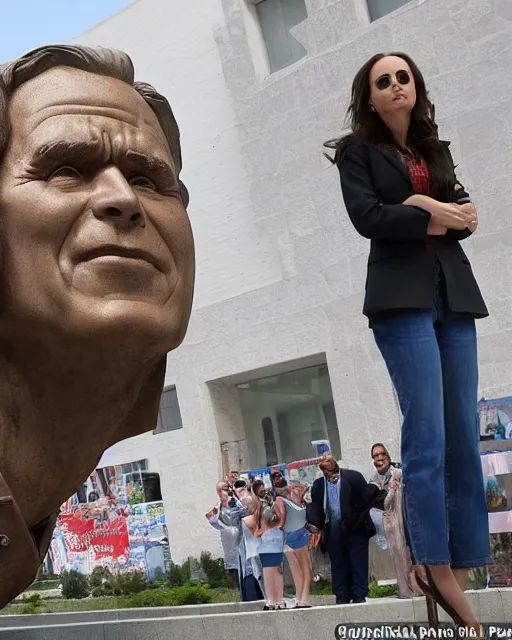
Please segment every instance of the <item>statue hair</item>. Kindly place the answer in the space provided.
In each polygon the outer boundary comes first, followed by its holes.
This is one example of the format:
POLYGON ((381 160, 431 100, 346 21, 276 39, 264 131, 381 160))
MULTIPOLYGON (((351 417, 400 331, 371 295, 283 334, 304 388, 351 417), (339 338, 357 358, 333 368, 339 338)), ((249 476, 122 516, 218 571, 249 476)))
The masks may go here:
MULTIPOLYGON (((182 168, 182 160, 179 129, 170 105, 166 98, 160 94, 150 84, 134 81, 134 66, 129 56, 125 52, 103 47, 89 47, 81 45, 47 45, 32 50, 19 58, 4 64, 0 69, 0 164, 8 147, 10 135, 9 105, 15 90, 28 81, 51 69, 58 67, 68 67, 120 80, 133 87, 147 103, 155 114, 167 140, 171 154, 175 163, 178 179, 182 168)), ((188 191, 183 183, 179 180, 180 190, 185 208, 189 201, 188 191)))

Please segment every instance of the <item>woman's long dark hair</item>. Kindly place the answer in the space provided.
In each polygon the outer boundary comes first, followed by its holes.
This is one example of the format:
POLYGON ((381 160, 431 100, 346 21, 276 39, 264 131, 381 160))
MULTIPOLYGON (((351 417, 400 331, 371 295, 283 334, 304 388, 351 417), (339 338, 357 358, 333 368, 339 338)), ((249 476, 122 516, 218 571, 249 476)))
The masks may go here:
POLYGON ((401 58, 409 65, 415 82, 416 92, 416 103, 412 110, 407 142, 408 147, 416 157, 422 157, 428 166, 433 182, 442 185, 454 184, 453 168, 439 139, 435 116, 434 106, 429 99, 423 75, 416 64, 406 53, 393 52, 388 54, 380 53, 374 55, 360 68, 353 81, 351 93, 351 100, 347 113, 347 119, 350 124, 351 133, 334 140, 327 141, 324 146, 335 150, 334 159, 327 156, 333 163, 338 164, 349 146, 357 140, 364 140, 383 147, 397 149, 397 144, 388 128, 377 113, 370 108, 370 74, 375 63, 385 57, 394 56, 401 58))

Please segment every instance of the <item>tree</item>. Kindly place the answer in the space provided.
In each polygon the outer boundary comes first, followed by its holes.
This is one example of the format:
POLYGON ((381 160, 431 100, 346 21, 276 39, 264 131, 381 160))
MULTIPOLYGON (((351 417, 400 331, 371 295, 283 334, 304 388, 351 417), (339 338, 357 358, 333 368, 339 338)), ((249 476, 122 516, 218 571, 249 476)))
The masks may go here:
POLYGON ((90 589, 88 577, 74 569, 70 571, 63 571, 60 575, 62 586, 62 594, 65 599, 80 599, 88 597, 90 593, 90 589))

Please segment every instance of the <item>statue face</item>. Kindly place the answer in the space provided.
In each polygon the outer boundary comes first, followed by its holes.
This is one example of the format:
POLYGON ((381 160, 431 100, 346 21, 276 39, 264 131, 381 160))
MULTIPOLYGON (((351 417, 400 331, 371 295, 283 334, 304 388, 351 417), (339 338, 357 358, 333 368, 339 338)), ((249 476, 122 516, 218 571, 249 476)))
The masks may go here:
POLYGON ((1 323, 8 322, 11 328, 25 326, 30 318, 73 334, 90 335, 92 330, 109 327, 136 330, 135 337, 169 351, 179 344, 184 336, 191 309, 194 274, 194 249, 190 224, 180 196, 175 166, 164 134, 151 108, 133 88, 119 80, 60 66, 24 83, 12 97, 10 112, 12 131, 10 145, 0 170, 0 216, 3 236, 1 276, 3 292, 1 323))

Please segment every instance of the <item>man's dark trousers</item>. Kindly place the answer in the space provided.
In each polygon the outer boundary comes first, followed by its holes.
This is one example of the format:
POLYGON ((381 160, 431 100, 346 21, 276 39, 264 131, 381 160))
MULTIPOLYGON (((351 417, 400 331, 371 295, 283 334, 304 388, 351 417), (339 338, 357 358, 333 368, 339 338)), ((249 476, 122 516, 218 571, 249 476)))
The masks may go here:
POLYGON ((369 540, 367 534, 358 532, 347 535, 333 528, 329 533, 328 544, 327 546, 331 565, 332 585, 332 590, 338 604, 365 602, 368 592, 369 562, 369 540))

